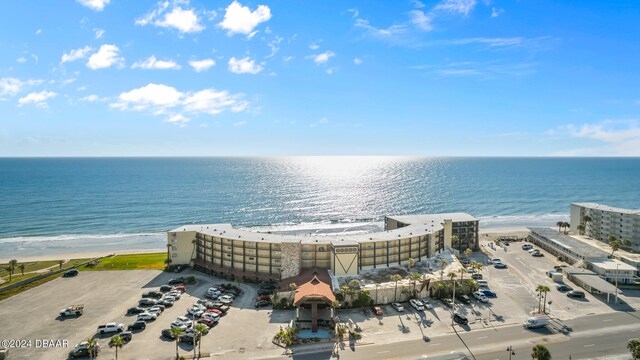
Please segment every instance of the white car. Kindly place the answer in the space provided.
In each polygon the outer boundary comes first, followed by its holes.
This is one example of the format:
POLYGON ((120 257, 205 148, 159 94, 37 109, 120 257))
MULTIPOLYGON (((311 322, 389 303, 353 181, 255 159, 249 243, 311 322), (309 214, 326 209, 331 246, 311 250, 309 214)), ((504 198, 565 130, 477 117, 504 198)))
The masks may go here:
POLYGON ((491 263, 495 264, 496 263, 500 263, 502 262, 501 259, 497 258, 493 258, 495 259, 491 259, 491 263))
POLYGON ((187 309, 187 313, 196 317, 201 317, 204 312, 204 311, 196 307, 192 307, 192 308, 187 309))
POLYGON ((165 301, 169 300, 167 301, 175 302, 176 300, 176 298, 172 296, 166 296, 163 298, 165 301))
POLYGON ((179 300, 181 296, 181 293, 178 291, 172 291, 167 294, 167 295, 172 297, 176 300, 179 300))
POLYGON ((220 296, 217 300, 223 303, 224 304, 230 304, 234 300, 232 296, 228 295, 222 295, 224 296, 220 296))
POLYGON ((157 314, 152 313, 148 312, 146 312, 139 314, 137 317, 138 320, 142 320, 146 321, 155 320, 157 319, 157 314))
POLYGON ((489 299, 485 296, 483 292, 477 291, 473 293, 474 298, 484 303, 488 303, 489 301, 489 299))
POLYGON ((206 306, 200 303, 196 303, 191 307, 196 308, 197 308, 201 310, 205 311, 207 310, 206 306))
POLYGON ((415 299, 411 299, 410 302, 410 304, 415 310, 420 311, 424 311, 425 309, 423 303, 415 299))
POLYGON ((221 292, 218 288, 214 287, 212 287, 207 290, 207 293, 221 293, 221 292))
POLYGON ((529 253, 538 252, 539 252, 539 250, 534 248, 532 248, 528 250, 529 253))
POLYGON ((180 316, 175 320, 179 321, 185 325, 189 328, 191 328, 193 324, 191 320, 185 316, 180 316))
POLYGON ((205 312, 207 313, 202 314, 202 318, 206 318, 211 320, 215 322, 218 322, 220 318, 220 317, 218 314, 210 312, 205 312))
POLYGON ((391 306, 399 312, 403 312, 404 311, 404 307, 399 303, 392 303, 391 306))
POLYGON ((185 331, 187 330, 187 326, 181 322, 179 321, 175 321, 171 323, 171 328, 178 328, 183 331, 185 331))
POLYGON ((422 299, 421 301, 425 308, 426 309, 430 310, 433 309, 433 305, 431 304, 429 300, 425 299, 422 299))
POLYGON ((162 314, 163 310, 159 307, 154 306, 146 310, 148 311, 146 312, 154 314, 157 316, 160 316, 158 315, 162 314))

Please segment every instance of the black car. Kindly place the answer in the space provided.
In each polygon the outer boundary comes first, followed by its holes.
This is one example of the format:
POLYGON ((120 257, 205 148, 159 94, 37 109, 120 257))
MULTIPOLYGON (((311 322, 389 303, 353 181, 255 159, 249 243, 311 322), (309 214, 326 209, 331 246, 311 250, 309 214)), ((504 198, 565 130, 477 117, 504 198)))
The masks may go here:
POLYGON ((269 301, 265 300, 260 300, 255 303, 255 307, 257 308, 270 306, 273 304, 269 301))
POLYGON ((574 289, 569 286, 565 284, 559 284, 557 285, 556 286, 557 290, 563 292, 567 291, 571 291, 574 289))
POLYGON ((163 292, 168 292, 174 289, 174 287, 170 285, 163 285, 160 287, 160 291, 163 292))
POLYGON ((173 279, 169 280, 168 284, 171 285, 176 285, 185 283, 183 278, 176 278, 178 279, 173 279))
POLYGON ((132 307, 127 310, 127 315, 135 314, 139 314, 145 312, 146 310, 146 309, 139 307, 132 307))
POLYGON ((465 316, 456 313, 455 315, 454 313, 453 320, 457 323, 463 325, 464 325, 468 324, 468 320, 465 316))
POLYGON ((66 271, 63 275, 63 277, 72 277, 78 275, 78 273, 79 273, 77 269, 71 269, 73 270, 66 271))
POLYGON ((141 320, 137 321, 128 325, 127 330, 131 331, 134 330, 144 330, 146 327, 146 322, 141 320))
POLYGON ((190 344, 194 344, 196 338, 198 338, 199 340, 200 335, 195 335, 192 333, 188 333, 180 335, 179 340, 180 342, 184 342, 190 344))
POLYGON ((461 302, 465 304, 469 304, 471 303, 471 299, 466 295, 460 295, 456 297, 458 298, 457 299, 461 301, 461 302))
POLYGON ((162 297, 163 295, 161 292, 157 291, 150 291, 142 294, 142 297, 145 298, 151 298, 158 299, 162 297))
POLYGON ((148 298, 141 298, 143 299, 139 300, 139 305, 144 306, 151 306, 156 304, 156 300, 148 298))
POLYGON ((68 358, 87 357, 89 357, 90 356, 88 348, 79 348, 73 350, 69 353, 68 358))
POLYGON ((160 300, 154 305, 161 305, 165 307, 172 307, 174 303, 170 301, 164 300, 160 300))
POLYGON ((132 333, 129 331, 123 331, 125 332, 121 332, 119 335, 125 343, 127 343, 132 340, 132 333))
POLYGON ((585 297, 585 293, 581 291, 575 290, 571 290, 566 293, 567 297, 583 298, 585 297))
POLYGON ((175 339, 175 337, 172 332, 171 329, 163 329, 161 333, 162 336, 167 338, 174 339, 175 339))

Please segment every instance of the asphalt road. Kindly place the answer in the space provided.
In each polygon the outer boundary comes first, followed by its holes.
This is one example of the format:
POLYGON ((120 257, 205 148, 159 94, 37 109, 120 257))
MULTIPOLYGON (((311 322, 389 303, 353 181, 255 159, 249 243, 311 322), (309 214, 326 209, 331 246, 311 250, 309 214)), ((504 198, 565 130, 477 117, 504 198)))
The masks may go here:
MULTIPOLYGON (((367 345, 351 348, 347 342, 344 350, 339 351, 339 359, 398 359, 435 358, 442 359, 453 358, 457 359, 464 358, 480 360, 508 359, 507 347, 512 346, 515 353, 511 359, 529 359, 532 347, 537 344, 545 344, 555 359, 569 358, 576 359, 591 358, 606 355, 627 354, 626 344, 628 340, 640 334, 640 311, 631 313, 618 313, 588 316, 574 319, 562 324, 552 324, 557 329, 564 328, 568 330, 564 334, 556 330, 543 329, 536 331, 525 330, 520 324, 493 329, 481 330, 468 333, 460 332, 453 334, 431 338, 429 342, 414 340, 381 345, 367 345)), ((323 351, 294 354, 292 358, 296 360, 331 359, 332 350, 323 351)))

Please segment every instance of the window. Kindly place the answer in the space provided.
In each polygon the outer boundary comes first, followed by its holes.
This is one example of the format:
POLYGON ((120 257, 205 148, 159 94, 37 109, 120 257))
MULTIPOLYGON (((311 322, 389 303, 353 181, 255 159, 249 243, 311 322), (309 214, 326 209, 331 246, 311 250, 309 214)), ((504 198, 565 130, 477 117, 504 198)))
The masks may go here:
POLYGON ((174 253, 173 252, 172 257, 176 258, 174 257, 177 257, 177 253, 174 253))
POLYGON ((254 257, 249 257, 249 260, 254 260, 254 257))

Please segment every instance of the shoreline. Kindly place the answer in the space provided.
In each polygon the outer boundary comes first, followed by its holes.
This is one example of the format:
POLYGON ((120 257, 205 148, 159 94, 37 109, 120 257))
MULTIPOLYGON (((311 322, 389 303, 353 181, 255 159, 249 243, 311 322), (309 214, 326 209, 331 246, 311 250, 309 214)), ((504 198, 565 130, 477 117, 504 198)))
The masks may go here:
MULTIPOLYGON (((136 248, 113 250, 115 249, 94 249, 83 251, 74 251, 36 255, 0 257, 0 263, 6 263, 12 259, 16 259, 19 262, 27 262, 53 260, 66 259, 95 258, 113 254, 117 255, 132 254, 159 253, 166 252, 166 248, 154 247, 156 248, 136 248)), ((484 236, 488 236, 493 234, 506 235, 526 236, 529 231, 525 226, 510 226, 506 227, 487 228, 479 230, 479 235, 484 236)))

